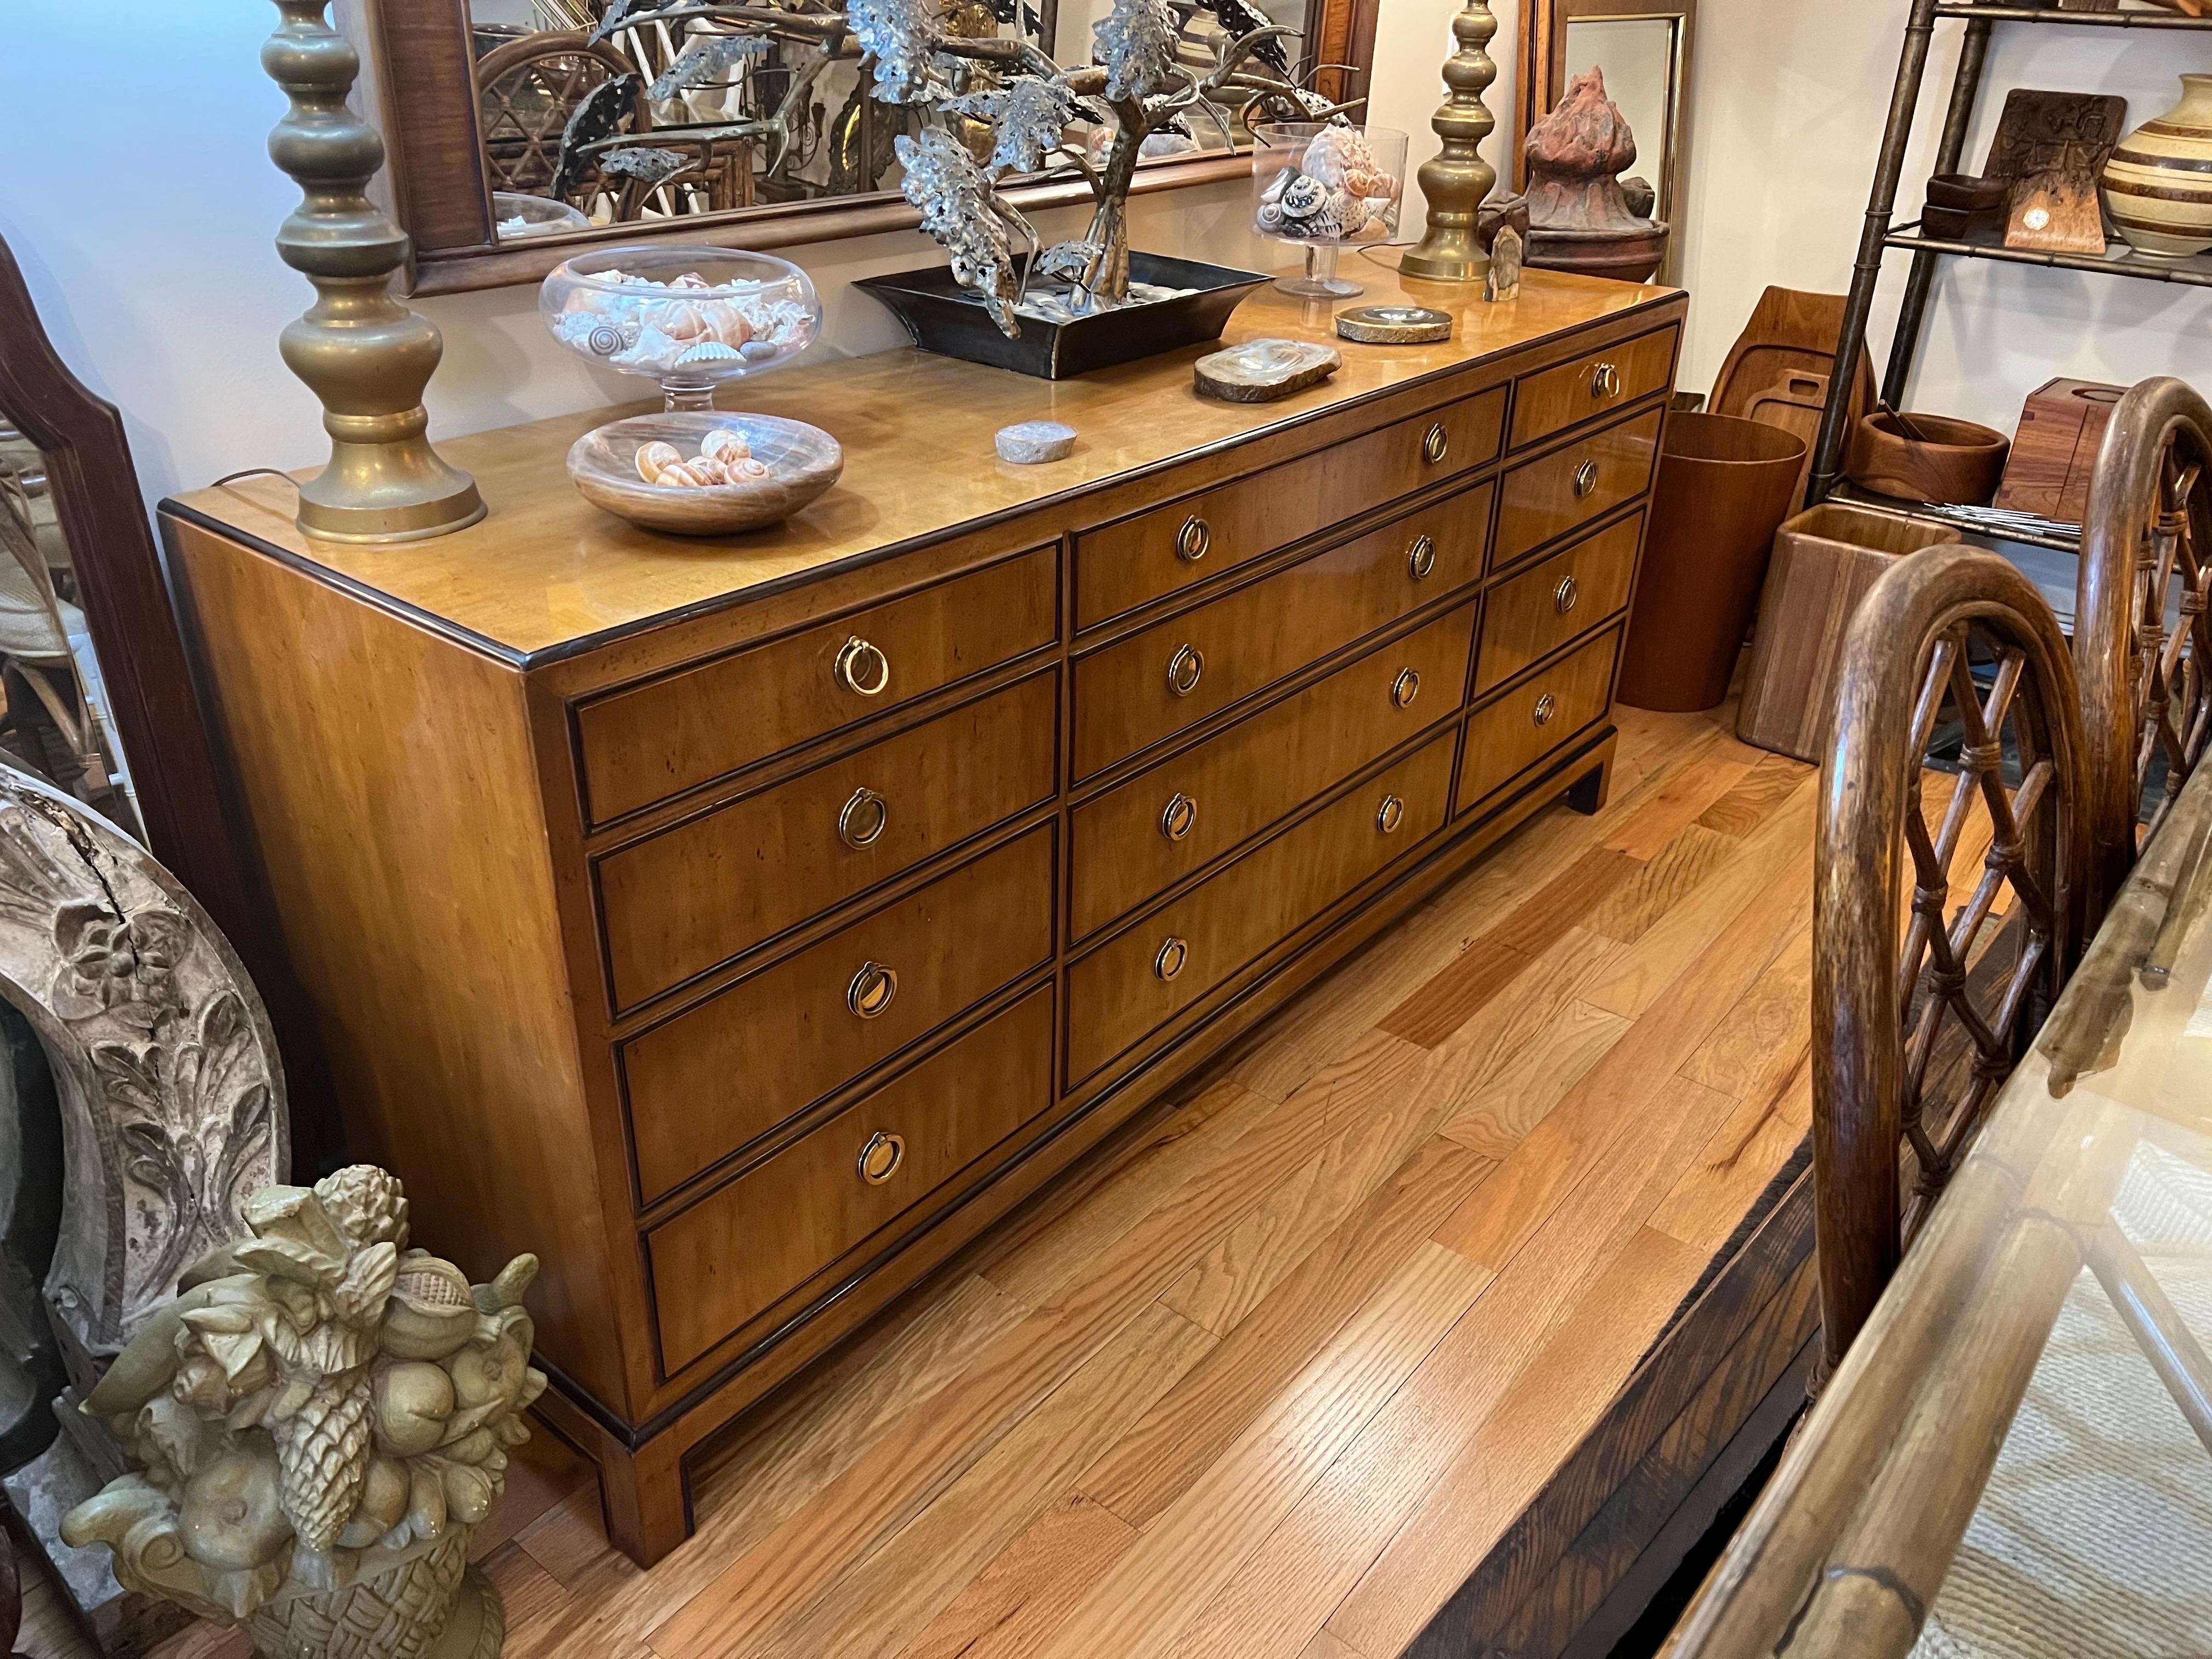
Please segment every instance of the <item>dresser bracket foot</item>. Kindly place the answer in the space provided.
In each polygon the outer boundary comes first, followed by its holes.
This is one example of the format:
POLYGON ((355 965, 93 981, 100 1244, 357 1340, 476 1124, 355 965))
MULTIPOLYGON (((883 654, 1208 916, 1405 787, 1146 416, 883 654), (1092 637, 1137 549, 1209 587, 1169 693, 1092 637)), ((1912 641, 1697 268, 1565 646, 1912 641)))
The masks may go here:
POLYGON ((1613 775, 1613 744, 1609 738, 1602 748, 1596 763, 1567 788, 1565 796, 1565 804, 1573 810, 1587 816, 1596 814, 1603 809, 1608 799, 1613 775))

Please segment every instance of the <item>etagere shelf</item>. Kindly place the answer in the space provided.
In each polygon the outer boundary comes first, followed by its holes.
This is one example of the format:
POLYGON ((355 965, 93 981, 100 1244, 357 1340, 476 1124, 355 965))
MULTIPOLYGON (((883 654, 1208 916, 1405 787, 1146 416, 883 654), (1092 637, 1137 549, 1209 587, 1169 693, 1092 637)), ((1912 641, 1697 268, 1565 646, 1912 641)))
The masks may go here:
MULTIPOLYGON (((1912 0, 1890 109, 1849 293, 1836 362, 1818 435, 1808 498, 1855 500, 1923 520, 1989 534, 1986 526, 1971 526, 1945 509, 1864 495, 1841 478, 1841 461, 1847 433, 1847 403, 1886 251, 1904 248, 1913 254, 1881 391, 1888 406, 1902 408, 1939 259, 1971 258, 2094 272, 2139 280, 2212 288, 2212 256, 2153 260, 2114 242, 2100 255, 2057 253, 2005 247, 2000 240, 1953 240, 1929 235, 1917 220, 1897 222, 1896 202, 1937 19, 1962 21, 1965 30, 1932 173, 1960 172, 1964 146, 1978 103, 1990 41, 1996 24, 2212 33, 2212 20, 2142 6, 2100 12, 1976 3, 1972 0, 1912 0)), ((2079 538, 2008 530, 2003 538, 2072 552, 2079 538)))

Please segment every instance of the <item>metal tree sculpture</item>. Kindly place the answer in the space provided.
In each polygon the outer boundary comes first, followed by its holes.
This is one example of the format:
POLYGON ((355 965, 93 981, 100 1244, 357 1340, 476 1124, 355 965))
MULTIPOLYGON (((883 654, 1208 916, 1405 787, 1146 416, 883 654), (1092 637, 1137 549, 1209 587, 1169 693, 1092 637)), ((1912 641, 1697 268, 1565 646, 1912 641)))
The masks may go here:
MULTIPOLYGON (((781 41, 809 52, 773 118, 757 125, 770 144, 770 168, 789 142, 808 89, 831 60, 856 54, 878 100, 913 107, 935 123, 895 140, 905 198, 923 214, 922 228, 947 250, 957 281, 977 293, 1004 333, 1018 334, 1015 311, 1030 276, 1045 275, 1068 283, 1067 309, 1079 313, 1112 308, 1129 300, 1127 199, 1146 140, 1203 112, 1229 131, 1220 106, 1241 100, 1241 119, 1324 120, 1357 105, 1331 103, 1294 78, 1282 42, 1298 31, 1270 23, 1246 0, 1204 0, 1226 33, 1214 46, 1214 65, 1203 76, 1178 60, 1179 14, 1170 0, 1119 0, 1095 26, 1094 63, 1064 69, 1029 40, 968 32, 975 7, 949 13, 938 0, 852 0, 842 11, 821 9, 819 0, 790 0, 788 4, 721 3, 717 0, 616 0, 594 38, 604 38, 649 19, 702 29, 651 89, 657 99, 714 80, 747 52, 738 40, 781 41), (1010 178, 1067 170, 1081 174, 1096 204, 1084 236, 1048 247, 1000 188, 1010 178), (1069 129, 1085 125, 1112 134, 1102 161, 1070 139, 1069 129)), ((597 155, 628 142, 585 123, 582 108, 572 124, 572 149, 597 155)))

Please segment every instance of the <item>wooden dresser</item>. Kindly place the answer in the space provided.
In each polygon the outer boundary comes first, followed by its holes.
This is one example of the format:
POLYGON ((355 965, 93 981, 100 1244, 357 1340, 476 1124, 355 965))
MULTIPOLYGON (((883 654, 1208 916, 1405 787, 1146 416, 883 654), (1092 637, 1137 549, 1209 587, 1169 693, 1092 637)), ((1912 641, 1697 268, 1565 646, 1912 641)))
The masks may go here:
MULTIPOLYGON (((524 1249, 545 1260, 533 1295, 553 1419, 599 1461, 612 1536, 648 1563, 687 1532, 686 1455, 1520 820, 1559 796, 1594 811, 1612 754, 1611 690, 1686 301, 1679 292, 1533 271, 1511 305, 1424 285, 1412 298, 1457 309, 1455 339, 1437 346, 1352 346, 1334 381, 1270 406, 1197 399, 1185 351, 1060 386, 904 351, 791 372, 745 392, 749 407, 816 422, 846 447, 842 484, 789 526, 727 544, 686 543, 637 532, 583 503, 562 471, 568 444, 605 411, 491 432, 444 446, 479 478, 492 514, 471 530, 420 545, 355 550, 302 540, 283 483, 266 478, 165 504, 173 568, 246 825, 328 1054, 353 1149, 405 1179, 419 1237, 480 1276, 524 1249), (995 428, 1046 416, 1079 428, 1077 454, 1042 468, 998 462, 995 428)), ((1327 336, 1328 319, 1268 290, 1239 309, 1229 337, 1327 336)))

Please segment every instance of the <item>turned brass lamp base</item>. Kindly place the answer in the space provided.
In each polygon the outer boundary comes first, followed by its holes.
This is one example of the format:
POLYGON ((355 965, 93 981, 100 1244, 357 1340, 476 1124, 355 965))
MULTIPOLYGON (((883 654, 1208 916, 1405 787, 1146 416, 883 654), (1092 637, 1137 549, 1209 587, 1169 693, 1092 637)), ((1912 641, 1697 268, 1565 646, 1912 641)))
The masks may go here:
POLYGON ((1468 0, 1451 24, 1457 50, 1442 68, 1449 97, 1432 118, 1431 126, 1443 141, 1440 154, 1421 165, 1416 174, 1428 207, 1424 238, 1402 258, 1399 270, 1405 278, 1472 283, 1486 277, 1492 262, 1477 239, 1479 208, 1498 179, 1496 171, 1480 157, 1478 147, 1496 125, 1481 96, 1496 78, 1496 65, 1485 51, 1498 27, 1485 0, 1468 0))
POLYGON ((464 529, 484 518, 487 508, 473 483, 464 478, 461 488, 436 499, 396 501, 390 505, 363 505, 359 496, 390 494, 387 488, 353 493, 336 501, 313 501, 308 493, 340 467, 335 459, 330 468, 302 488, 297 523, 303 534, 319 540, 356 544, 396 543, 431 538, 464 529))
POLYGON ((1438 281, 1467 282, 1484 280, 1491 267, 1491 257, 1480 247, 1472 223, 1463 230, 1437 226, 1433 222, 1422 242, 1407 252, 1400 263, 1400 273, 1404 277, 1438 281))
POLYGON ((345 103, 360 67, 357 53, 325 18, 328 0, 275 0, 283 21, 263 50, 263 66, 289 95, 292 107, 270 137, 271 158, 302 186, 303 200, 280 230, 276 245, 285 263, 306 274, 318 294, 314 306, 283 330, 279 346, 285 362, 321 400, 333 453, 325 470, 302 485, 296 523, 305 534, 328 541, 359 544, 412 541, 451 533, 482 520, 487 509, 472 479, 439 459, 428 440, 423 392, 443 353, 439 330, 390 295, 390 277, 406 260, 409 239, 364 193, 386 157, 381 140, 345 103))

